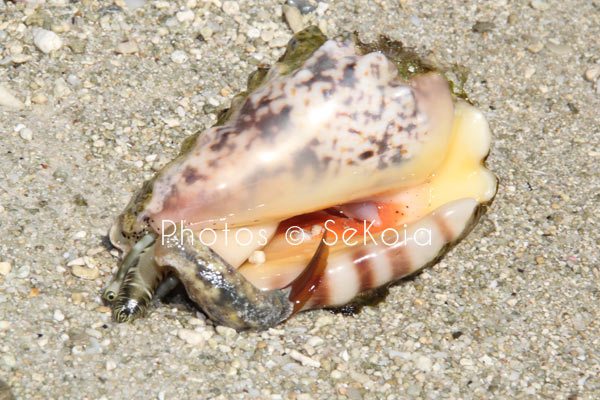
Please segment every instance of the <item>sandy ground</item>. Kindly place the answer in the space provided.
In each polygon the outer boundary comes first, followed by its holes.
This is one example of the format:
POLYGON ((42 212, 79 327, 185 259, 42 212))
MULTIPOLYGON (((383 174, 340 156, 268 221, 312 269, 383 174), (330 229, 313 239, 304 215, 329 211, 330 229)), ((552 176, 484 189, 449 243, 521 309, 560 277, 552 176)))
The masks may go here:
POLYGON ((232 93, 244 88, 246 75, 260 62, 270 63, 280 55, 292 32, 282 16, 281 1, 181 1, 135 1, 112 4, 91 0, 77 1, 55 0, 36 8, 9 2, 0 2, 0 85, 16 97, 1 93, 0 120, 0 399, 9 399, 6 383, 15 398, 93 399, 276 398, 545 398, 594 399, 600 394, 599 256, 600 70, 600 4, 596 1, 440 1, 436 2, 365 0, 323 2, 302 21, 317 24, 331 33, 356 30, 369 41, 382 32, 448 63, 457 63, 468 70, 467 92, 488 117, 495 137, 487 165, 501 178, 497 200, 472 234, 436 266, 392 289, 385 301, 352 317, 318 310, 301 314, 275 329, 261 333, 215 329, 202 315, 181 304, 159 305, 149 317, 130 324, 114 324, 99 296, 117 261, 102 244, 111 223, 141 182, 172 157, 185 137, 215 121, 214 111, 228 104, 232 93), (40 27, 55 32, 61 43, 49 36, 36 45, 33 38, 44 39, 40 27))

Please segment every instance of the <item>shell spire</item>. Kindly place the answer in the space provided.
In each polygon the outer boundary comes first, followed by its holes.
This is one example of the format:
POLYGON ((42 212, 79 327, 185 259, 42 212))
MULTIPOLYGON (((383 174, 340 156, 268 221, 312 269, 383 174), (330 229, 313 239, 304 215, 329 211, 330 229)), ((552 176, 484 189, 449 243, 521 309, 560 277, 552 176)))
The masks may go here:
POLYGON ((187 157, 169 166, 154 183, 153 195, 145 213, 152 221, 183 221, 192 226, 245 226, 260 221, 277 221, 296 215, 343 203, 376 193, 416 184, 426 179, 442 163, 450 136, 453 106, 448 84, 440 74, 430 73, 416 78, 407 83, 398 78, 396 67, 381 53, 359 54, 351 40, 328 40, 299 69, 287 76, 276 76, 248 96, 239 109, 225 125, 211 128, 201 135, 187 157))

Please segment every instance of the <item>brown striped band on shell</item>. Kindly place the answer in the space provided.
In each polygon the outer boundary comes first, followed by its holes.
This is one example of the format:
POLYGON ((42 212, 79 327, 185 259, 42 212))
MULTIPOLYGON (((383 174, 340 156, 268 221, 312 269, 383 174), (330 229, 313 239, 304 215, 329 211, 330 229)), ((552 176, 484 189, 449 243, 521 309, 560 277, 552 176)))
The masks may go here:
POLYGON ((304 304, 303 310, 325 307, 341 306, 364 293, 382 286, 393 283, 426 267, 435 263, 474 227, 486 207, 469 198, 455 201, 441 207, 427 216, 406 228, 409 233, 421 228, 429 229, 432 236, 432 245, 423 253, 419 253, 420 249, 414 240, 390 246, 382 243, 382 236, 375 237, 376 242, 369 243, 365 246, 357 246, 338 253, 330 254, 322 277, 313 277, 311 282, 319 282, 312 290, 312 297, 304 304))

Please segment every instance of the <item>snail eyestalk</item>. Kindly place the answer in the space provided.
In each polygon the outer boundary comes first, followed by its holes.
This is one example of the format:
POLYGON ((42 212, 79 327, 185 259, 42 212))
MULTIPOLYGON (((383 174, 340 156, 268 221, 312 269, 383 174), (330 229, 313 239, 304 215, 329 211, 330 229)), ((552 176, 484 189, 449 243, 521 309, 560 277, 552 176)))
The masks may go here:
POLYGON ((117 299, 117 295, 126 275, 132 266, 138 262, 140 254, 148 247, 154 243, 155 239, 154 235, 148 234, 143 237, 133 246, 131 250, 126 256, 119 267, 118 271, 113 280, 108 285, 103 294, 103 298, 108 302, 113 303, 117 299))
POLYGON ((156 290, 154 297, 155 300, 162 301, 180 282, 178 278, 172 274, 166 276, 160 283, 156 290))
POLYGON ((138 258, 136 263, 129 268, 122 282, 115 302, 113 306, 113 317, 118 322, 129 322, 144 314, 154 295, 156 289, 163 278, 165 269, 158 266, 154 261, 154 245, 146 248, 138 258))

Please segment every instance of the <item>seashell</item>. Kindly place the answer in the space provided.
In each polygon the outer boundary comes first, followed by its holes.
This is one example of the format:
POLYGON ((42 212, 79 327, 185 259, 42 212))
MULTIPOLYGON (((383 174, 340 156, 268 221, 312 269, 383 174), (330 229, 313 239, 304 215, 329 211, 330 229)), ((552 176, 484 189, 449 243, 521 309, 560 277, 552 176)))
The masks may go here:
POLYGON ((260 69, 249 77, 248 91, 235 96, 230 109, 222 113, 216 125, 184 142, 180 156, 144 184, 110 230, 110 240, 126 255, 116 275, 105 292, 105 298, 112 303, 116 321, 129 321, 143 314, 155 292, 165 293, 181 280, 191 300, 216 322, 239 329, 263 329, 276 325, 300 310, 344 305, 358 297, 435 263, 451 246, 467 234, 496 194, 497 179, 484 165, 492 137, 482 112, 453 95, 444 76, 423 64, 399 44, 383 38, 377 44, 365 44, 349 33, 329 40, 314 26, 295 34, 282 58, 271 69, 260 69))

